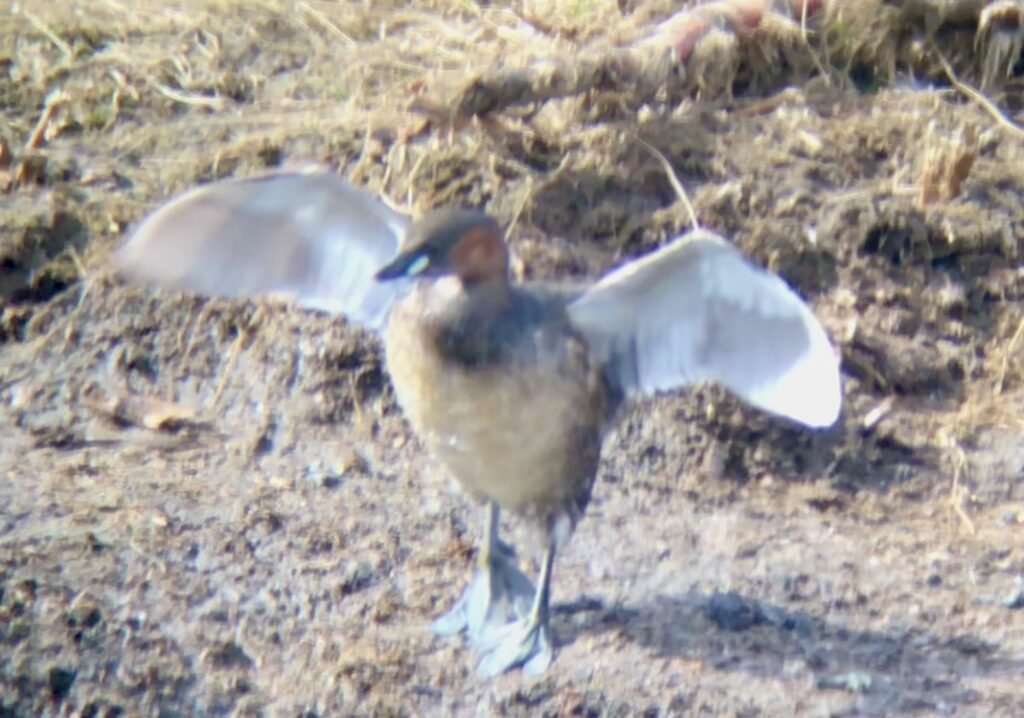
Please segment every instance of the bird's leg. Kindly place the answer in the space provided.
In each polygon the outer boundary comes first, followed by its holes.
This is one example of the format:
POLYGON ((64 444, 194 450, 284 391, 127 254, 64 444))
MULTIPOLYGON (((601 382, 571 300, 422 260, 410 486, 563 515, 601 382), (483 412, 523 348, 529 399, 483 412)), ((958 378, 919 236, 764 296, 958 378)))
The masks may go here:
POLYGON ((470 641, 476 643, 483 634, 492 632, 525 615, 530 611, 531 598, 534 594, 533 584, 516 565, 514 551, 498 538, 499 509, 495 503, 488 503, 485 510, 485 529, 483 546, 478 558, 478 570, 462 596, 450 610, 435 620, 430 627, 432 632, 439 635, 453 635, 465 631, 470 641))
POLYGON ((490 677, 521 665, 526 674, 535 675, 545 671, 552 659, 552 650, 549 623, 550 582, 556 549, 553 540, 545 551, 537 588, 529 614, 500 628, 489 631, 477 642, 477 647, 483 655, 477 671, 483 676, 490 677))

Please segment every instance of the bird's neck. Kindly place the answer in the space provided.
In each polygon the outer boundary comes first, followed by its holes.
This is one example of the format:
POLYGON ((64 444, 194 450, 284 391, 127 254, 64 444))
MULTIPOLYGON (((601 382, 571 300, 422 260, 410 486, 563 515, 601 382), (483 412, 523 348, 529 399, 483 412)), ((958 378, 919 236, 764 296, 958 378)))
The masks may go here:
POLYGON ((468 368, 481 368, 490 367, 508 360, 519 353, 528 328, 542 320, 528 295, 513 289, 507 282, 472 285, 452 298, 446 309, 440 313, 432 331, 438 352, 448 360, 468 368))
POLYGON ((481 305, 486 308, 498 312, 508 307, 512 299, 511 285, 506 274, 484 278, 472 279, 464 278, 460 280, 467 303, 474 306, 481 305))

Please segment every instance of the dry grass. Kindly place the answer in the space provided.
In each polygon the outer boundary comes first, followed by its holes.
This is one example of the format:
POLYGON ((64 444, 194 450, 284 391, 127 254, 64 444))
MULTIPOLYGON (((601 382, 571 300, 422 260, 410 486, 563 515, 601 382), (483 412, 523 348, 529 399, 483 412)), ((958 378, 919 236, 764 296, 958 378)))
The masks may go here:
MULTIPOLYGON (((645 34, 672 10, 671 4, 652 2, 626 14, 611 0, 543 0, 509 8, 448 1, 407 4, 208 0, 176 4, 89 0, 20 11, 8 19, 13 71, 3 90, 11 137, 28 137, 25 152, 64 133, 85 134, 96 149, 137 157, 151 184, 173 191, 197 180, 217 177, 276 161, 278 155, 308 155, 351 168, 357 180, 380 185, 386 166, 388 185, 376 187, 417 207, 451 198, 426 196, 415 180, 425 152, 436 153, 434 141, 402 142, 422 131, 424 118, 411 110, 451 102, 472 78, 499 64, 512 69, 570 57, 580 48, 614 48, 645 34), (174 150, 188 137, 202 138, 207 147, 197 168, 174 150), (26 108, 42 106, 34 130, 25 126, 26 108), (130 142, 123 137, 125 124, 132 125, 130 142)), ((766 18, 758 32, 739 48, 725 35, 710 38, 689 61, 687 87, 701 95, 729 94, 728 81, 741 73, 749 86, 772 90, 836 64, 872 66, 881 80, 897 76, 900 67, 919 67, 898 58, 905 31, 900 24, 918 19, 878 3, 836 2, 827 4, 827 19, 810 18, 814 33, 808 37, 808 23, 766 18)), ((559 133, 582 129, 594 113, 585 100, 561 104, 559 133)), ((503 161, 501 144, 477 148, 476 163, 485 169, 503 161)), ((530 172, 521 165, 510 169, 521 179, 530 172)), ((513 127, 518 135, 537 128, 513 127)))

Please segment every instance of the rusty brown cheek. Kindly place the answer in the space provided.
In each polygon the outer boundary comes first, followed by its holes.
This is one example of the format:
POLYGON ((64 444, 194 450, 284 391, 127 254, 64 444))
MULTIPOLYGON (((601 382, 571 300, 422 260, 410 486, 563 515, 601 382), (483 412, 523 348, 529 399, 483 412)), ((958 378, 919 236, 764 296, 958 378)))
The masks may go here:
POLYGON ((465 279, 485 279, 500 275, 504 270, 503 249, 499 239, 495 237, 493 231, 486 228, 475 228, 467 231, 452 249, 450 257, 451 264, 457 275, 465 279))

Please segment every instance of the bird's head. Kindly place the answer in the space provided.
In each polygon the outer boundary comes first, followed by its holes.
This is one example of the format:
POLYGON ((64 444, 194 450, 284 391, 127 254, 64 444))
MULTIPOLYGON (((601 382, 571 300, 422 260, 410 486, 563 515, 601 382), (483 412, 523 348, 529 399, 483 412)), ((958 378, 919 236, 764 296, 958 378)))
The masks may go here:
POLYGON ((483 284, 508 283, 508 254, 499 226, 494 219, 479 211, 446 209, 429 213, 408 227, 398 255, 375 275, 377 280, 385 281, 403 278, 436 278, 455 276, 467 287, 483 284))

